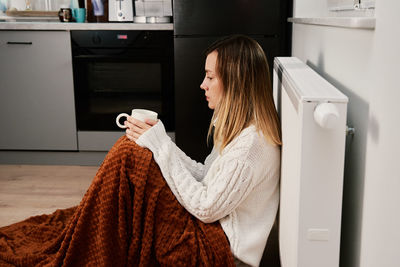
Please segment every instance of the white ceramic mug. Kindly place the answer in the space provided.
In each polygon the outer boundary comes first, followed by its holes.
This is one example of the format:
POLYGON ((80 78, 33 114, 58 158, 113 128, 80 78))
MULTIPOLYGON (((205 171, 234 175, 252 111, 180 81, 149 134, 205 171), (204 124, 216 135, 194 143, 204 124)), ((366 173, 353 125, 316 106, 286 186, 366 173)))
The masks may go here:
POLYGON ((145 119, 157 120, 157 118, 158 114, 156 112, 144 109, 133 109, 130 115, 126 113, 122 113, 117 116, 116 120, 116 124, 121 128, 128 128, 124 125, 120 124, 119 120, 120 122, 121 117, 127 117, 131 116, 134 118, 143 122, 145 122, 145 119))

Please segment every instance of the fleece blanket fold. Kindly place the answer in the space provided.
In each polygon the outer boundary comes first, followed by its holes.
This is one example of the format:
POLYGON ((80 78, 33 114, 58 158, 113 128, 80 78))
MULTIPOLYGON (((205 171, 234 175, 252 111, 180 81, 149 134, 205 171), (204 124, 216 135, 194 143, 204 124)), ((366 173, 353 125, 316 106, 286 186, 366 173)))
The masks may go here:
POLYGON ((207 224, 201 222, 186 211, 175 198, 162 176, 158 166, 152 157, 152 153, 123 136, 116 143, 108 153, 86 193, 78 206, 67 209, 60 209, 49 215, 35 216, 14 224, 0 228, 0 266, 147 266, 234 266, 233 257, 230 251, 229 243, 221 227, 218 222, 207 224))

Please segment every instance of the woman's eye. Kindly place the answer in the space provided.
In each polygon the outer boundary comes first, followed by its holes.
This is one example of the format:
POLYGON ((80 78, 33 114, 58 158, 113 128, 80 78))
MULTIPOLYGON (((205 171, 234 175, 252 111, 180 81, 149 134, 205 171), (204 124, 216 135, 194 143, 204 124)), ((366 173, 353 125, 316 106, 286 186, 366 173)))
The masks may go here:
POLYGON ((206 77, 210 80, 212 80, 214 78, 212 77, 206 77))

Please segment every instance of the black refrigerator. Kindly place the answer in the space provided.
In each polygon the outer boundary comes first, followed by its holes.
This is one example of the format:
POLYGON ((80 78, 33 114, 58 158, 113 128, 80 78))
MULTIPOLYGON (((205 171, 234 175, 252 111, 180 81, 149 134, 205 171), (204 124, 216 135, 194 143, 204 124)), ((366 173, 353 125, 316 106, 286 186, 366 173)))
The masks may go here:
POLYGON ((208 107, 203 90, 199 89, 204 76, 204 69, 205 59, 204 50, 213 42, 221 37, 233 34, 245 34, 258 41, 263 48, 269 61, 270 72, 272 68, 273 58, 277 56, 288 56, 290 52, 290 30, 287 18, 291 16, 292 0, 173 0, 174 40, 175 96, 175 132, 176 144, 189 156, 202 163, 212 148, 212 142, 207 147, 207 134, 212 112, 208 107))

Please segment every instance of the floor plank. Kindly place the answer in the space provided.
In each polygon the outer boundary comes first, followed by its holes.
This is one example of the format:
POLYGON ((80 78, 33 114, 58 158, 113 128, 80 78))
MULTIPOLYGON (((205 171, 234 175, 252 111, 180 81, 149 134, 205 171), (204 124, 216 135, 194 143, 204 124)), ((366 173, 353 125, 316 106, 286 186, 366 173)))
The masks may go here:
POLYGON ((37 165, 0 165, 0 227, 4 226, 17 222, 34 215, 47 214, 54 212, 56 209, 72 207, 78 205, 84 194, 88 188, 98 169, 98 166, 57 166, 53 165, 49 166, 37 165))

